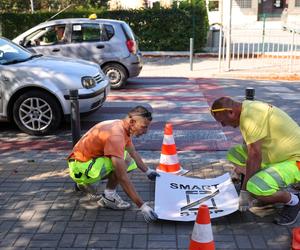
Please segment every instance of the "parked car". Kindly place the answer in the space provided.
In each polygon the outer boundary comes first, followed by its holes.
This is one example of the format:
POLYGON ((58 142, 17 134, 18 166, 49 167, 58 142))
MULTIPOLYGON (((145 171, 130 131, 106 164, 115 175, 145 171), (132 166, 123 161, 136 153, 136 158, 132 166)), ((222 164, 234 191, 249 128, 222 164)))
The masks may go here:
POLYGON ((98 109, 106 99, 110 88, 109 81, 98 65, 94 63, 82 60, 77 60, 66 58, 50 57, 34 54, 4 38, 0 38, 0 120, 5 120, 14 121, 20 129, 29 134, 38 135, 43 135, 49 133, 57 128, 65 115, 70 115, 70 100, 69 93, 70 89, 78 89, 79 97, 79 109, 81 113, 89 112, 98 109))
POLYGON ((24 33, 13 39, 14 42, 23 46, 34 52, 46 55, 56 55, 75 58, 79 58, 95 62, 100 65, 103 71, 110 78, 111 88, 116 89, 122 88, 125 85, 127 78, 138 76, 142 68, 142 58, 133 32, 130 27, 126 22, 122 21, 103 19, 75 18, 73 19, 64 19, 48 21, 40 24, 32 28, 24 33))

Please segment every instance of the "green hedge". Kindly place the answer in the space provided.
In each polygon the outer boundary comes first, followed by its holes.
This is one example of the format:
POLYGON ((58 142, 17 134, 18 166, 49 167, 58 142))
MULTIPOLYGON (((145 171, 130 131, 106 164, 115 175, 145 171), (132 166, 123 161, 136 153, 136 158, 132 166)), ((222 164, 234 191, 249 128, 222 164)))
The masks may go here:
MULTIPOLYGON (((176 8, 166 9, 123 10, 113 11, 105 11, 96 13, 99 18, 106 18, 122 20, 127 22, 131 27, 138 38, 140 50, 145 51, 185 51, 189 50, 189 39, 193 33, 193 14, 194 12, 195 34, 195 42, 194 47, 196 51, 200 51, 205 46, 208 28, 208 22, 207 13, 205 7, 197 6, 193 10, 190 8, 180 9, 176 8)), ((11 39, 15 37, 30 28, 48 19, 56 13, 45 13, 23 14, 17 13, 5 13, 1 15, 2 23, 2 34, 3 36, 11 39)), ((57 19, 72 17, 88 17, 91 12, 85 11, 78 11, 74 12, 68 12, 62 13, 55 18, 57 19)))

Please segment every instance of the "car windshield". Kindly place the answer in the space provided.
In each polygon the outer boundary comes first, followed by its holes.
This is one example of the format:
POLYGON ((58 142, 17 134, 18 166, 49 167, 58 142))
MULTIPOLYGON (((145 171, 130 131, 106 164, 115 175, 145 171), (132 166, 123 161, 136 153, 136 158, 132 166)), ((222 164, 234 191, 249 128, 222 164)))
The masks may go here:
POLYGON ((26 50, 11 42, 5 39, 1 38, 0 39, 0 65, 4 65, 13 64, 26 61, 29 60, 34 57, 38 56, 39 55, 35 55, 26 50))

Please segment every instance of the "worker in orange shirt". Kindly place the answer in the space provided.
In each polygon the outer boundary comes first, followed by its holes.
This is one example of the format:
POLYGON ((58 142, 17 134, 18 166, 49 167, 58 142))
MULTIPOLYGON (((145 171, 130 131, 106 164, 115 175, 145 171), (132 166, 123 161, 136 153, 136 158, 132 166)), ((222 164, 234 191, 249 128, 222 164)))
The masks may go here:
POLYGON ((122 199, 116 192, 117 185, 120 184, 125 192, 137 206, 148 223, 157 219, 157 215, 147 202, 144 202, 138 194, 129 178, 127 173, 137 168, 146 173, 149 179, 154 180, 160 175, 154 170, 146 166, 134 146, 131 139, 132 135, 138 137, 146 133, 152 120, 152 114, 144 106, 137 106, 130 111, 124 119, 120 120, 111 120, 98 123, 87 132, 78 142, 74 147, 72 152, 68 158, 68 163, 71 177, 76 183, 76 188, 89 194, 90 198, 97 200, 98 206, 113 209, 128 209, 130 204, 122 199), (103 179, 108 179, 107 186, 102 195, 97 194, 95 189, 90 185, 103 179))

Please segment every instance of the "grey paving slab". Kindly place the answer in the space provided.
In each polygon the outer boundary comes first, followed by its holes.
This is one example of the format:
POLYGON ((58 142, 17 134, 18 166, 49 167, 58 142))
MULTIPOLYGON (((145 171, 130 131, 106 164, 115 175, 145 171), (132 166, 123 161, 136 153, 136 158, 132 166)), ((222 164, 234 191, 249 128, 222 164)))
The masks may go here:
MULTIPOLYGON (((134 96, 143 97, 161 97, 165 98, 172 97, 194 97, 198 98, 203 97, 203 94, 199 91, 195 92, 180 92, 180 94, 178 89, 175 89, 178 91, 173 91, 161 92, 165 90, 161 88, 160 92, 155 91, 151 92, 150 91, 148 92, 143 93, 139 92, 126 92, 125 96, 128 97, 134 96)), ((114 92, 109 96, 116 96, 116 97, 120 96, 124 96, 124 93, 120 92, 114 92)))
MULTIPOLYGON (((151 106, 153 108, 159 108, 163 109, 172 108, 188 107, 201 108, 208 108, 208 103, 205 101, 189 101, 188 103, 185 101, 181 101, 163 100, 157 101, 153 100, 149 101, 135 101, 133 102, 129 100, 125 100, 121 102, 112 100, 113 101, 108 102, 104 104, 104 107, 112 107, 116 108, 127 107, 133 108, 135 106, 144 104, 147 105, 151 106)), ((83 117, 83 120, 87 120, 90 118, 86 117, 83 117)))
MULTIPOLYGON (((183 139, 189 141, 210 140, 221 140, 226 141, 227 139, 222 130, 202 130, 204 129, 198 130, 181 130, 177 129, 173 131, 173 136, 176 143, 176 140, 181 140, 183 139)), ((140 140, 157 140, 162 141, 164 136, 163 131, 153 130, 154 131, 150 131, 145 135, 140 140)), ((140 138, 134 138, 135 141, 138 141, 139 139, 140 138)))
MULTIPOLYGON (((156 122, 160 121, 167 122, 182 122, 187 121, 191 122, 206 121, 212 122, 214 120, 213 119, 209 113, 188 114, 181 114, 180 116, 177 114, 168 114, 170 113, 163 114, 153 113, 153 118, 156 122)), ((93 121, 101 121, 109 119, 123 119, 125 114, 119 113, 115 114, 100 114, 102 115, 96 114, 91 114, 88 119, 90 122, 93 121)))

